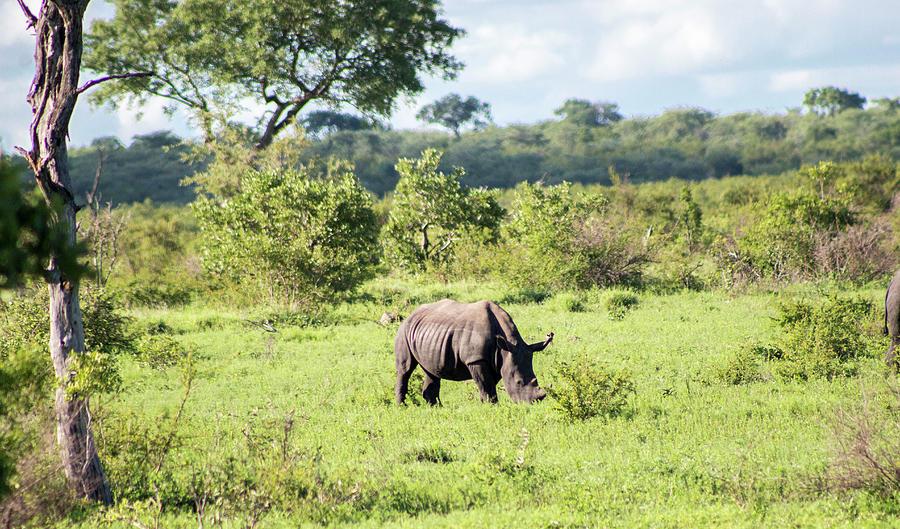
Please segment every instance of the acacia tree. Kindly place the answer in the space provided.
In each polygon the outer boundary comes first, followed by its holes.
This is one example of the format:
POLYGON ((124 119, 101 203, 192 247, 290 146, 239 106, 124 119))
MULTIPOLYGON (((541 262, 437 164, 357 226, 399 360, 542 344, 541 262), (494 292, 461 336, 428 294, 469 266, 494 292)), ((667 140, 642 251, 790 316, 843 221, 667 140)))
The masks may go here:
MULTIPOLYGON (((47 203, 54 205, 53 229, 63 231, 66 246, 74 248, 76 239, 75 213, 77 209, 71 187, 68 169, 67 138, 69 122, 78 96, 92 86, 115 77, 133 77, 147 74, 123 73, 94 80, 78 87, 83 45, 82 27, 84 12, 90 0, 42 0, 39 12, 35 16, 22 0, 17 0, 27 20, 27 27, 35 30, 35 74, 27 99, 32 108, 33 119, 29 130, 31 149, 17 148, 26 160, 47 203)), ((66 476, 81 496, 110 504, 112 500, 109 484, 94 445, 87 396, 67 396, 66 387, 73 375, 71 364, 85 352, 85 337, 78 292, 78 277, 57 247, 49 250, 49 263, 44 275, 49 285, 50 354, 56 375, 61 382, 56 394, 57 435, 66 476)))
POLYGON ((421 108, 417 114, 417 119, 429 123, 437 124, 449 129, 453 132, 456 138, 460 138, 460 129, 469 122, 475 130, 485 127, 491 120, 491 108, 489 103, 479 101, 475 96, 470 96, 464 100, 457 94, 453 93, 421 108))
POLYGON ((563 116, 563 121, 574 125, 591 127, 606 126, 621 121, 623 118, 616 103, 602 102, 593 103, 589 101, 580 99, 568 99, 562 106, 554 111, 554 115, 563 116))
POLYGON ((230 117, 241 103, 249 101, 264 108, 258 116, 256 150, 265 150, 309 102, 316 100, 348 104, 365 113, 389 115, 398 96, 416 94, 424 89, 420 73, 437 74, 452 80, 462 65, 446 51, 463 32, 442 19, 439 0, 219 0, 211 4, 208 0, 151 1, 143 0, 113 0, 116 15, 110 20, 95 21, 87 38, 86 66, 95 71, 116 74, 132 71, 155 71, 152 77, 127 79, 104 87, 93 96, 95 102, 115 105, 125 102, 143 105, 154 95, 169 100, 169 113, 181 105, 190 109, 210 141, 214 136, 215 118, 230 117))
POLYGON ((834 115, 838 112, 851 108, 862 109, 867 99, 858 94, 842 89, 831 86, 809 90, 804 96, 803 104, 809 108, 811 112, 820 113, 829 116, 834 115))

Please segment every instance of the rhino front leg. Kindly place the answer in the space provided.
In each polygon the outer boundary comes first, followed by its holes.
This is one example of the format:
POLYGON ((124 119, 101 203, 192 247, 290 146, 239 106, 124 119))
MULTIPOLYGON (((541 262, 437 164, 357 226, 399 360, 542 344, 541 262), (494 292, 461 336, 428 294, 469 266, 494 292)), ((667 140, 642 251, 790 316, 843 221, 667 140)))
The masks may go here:
POLYGON ((493 403, 497 403, 497 395, 496 386, 499 380, 484 360, 468 365, 469 370, 472 377, 480 392, 482 401, 487 401, 493 403))
POLYGON ((408 390, 408 383, 412 373, 418 364, 415 358, 409 352, 397 352, 395 357, 396 373, 395 396, 398 404, 403 404, 408 390))
POLYGON ((434 376, 426 371, 425 373, 422 393, 423 397, 428 404, 433 406, 440 404, 439 394, 440 390, 440 378, 434 376))

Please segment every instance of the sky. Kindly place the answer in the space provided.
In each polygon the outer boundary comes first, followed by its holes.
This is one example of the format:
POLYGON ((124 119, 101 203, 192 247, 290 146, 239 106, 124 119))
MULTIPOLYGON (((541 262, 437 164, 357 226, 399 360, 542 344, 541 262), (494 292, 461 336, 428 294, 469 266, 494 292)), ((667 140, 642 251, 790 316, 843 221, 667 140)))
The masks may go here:
MULTIPOLYGON (((414 98, 401 99, 388 122, 396 129, 427 128, 415 119, 417 109, 452 92, 490 103, 495 123, 502 126, 556 119, 553 112, 569 98, 616 103, 625 117, 658 115, 672 108, 701 107, 721 115, 747 111, 779 113, 801 106, 804 93, 813 87, 836 86, 872 99, 900 96, 900 0, 573 0, 443 0, 444 18, 468 33, 450 51, 467 66, 454 81, 426 78, 426 90, 414 98)), ((0 144, 5 152, 26 141, 31 112, 25 99, 33 74, 33 34, 25 30, 25 20, 16 0, 0 0, 0 144)), ((70 126, 70 143, 74 146, 88 145, 95 137, 116 135, 127 145, 134 135, 170 129, 185 138, 198 135, 180 114, 171 119, 163 114, 161 101, 144 108, 92 108, 85 97, 79 101, 70 126)), ((93 0, 85 18, 109 17, 113 12, 110 4, 93 0)), ((24 0, 37 13, 39 0, 24 0)), ((82 82, 98 76, 83 71, 82 82)))

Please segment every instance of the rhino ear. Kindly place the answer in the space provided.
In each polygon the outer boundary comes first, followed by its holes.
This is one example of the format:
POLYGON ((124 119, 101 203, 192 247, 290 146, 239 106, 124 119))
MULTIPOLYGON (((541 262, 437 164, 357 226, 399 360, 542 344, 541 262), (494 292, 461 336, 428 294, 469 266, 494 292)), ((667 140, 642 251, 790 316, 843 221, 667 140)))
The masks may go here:
POLYGON ((536 343, 529 346, 533 352, 537 352, 541 351, 547 347, 551 342, 554 336, 552 332, 547 335, 546 341, 540 343, 536 343))
POLYGON ((502 335, 496 335, 496 339, 498 347, 502 350, 511 351, 511 349, 508 343, 502 335))

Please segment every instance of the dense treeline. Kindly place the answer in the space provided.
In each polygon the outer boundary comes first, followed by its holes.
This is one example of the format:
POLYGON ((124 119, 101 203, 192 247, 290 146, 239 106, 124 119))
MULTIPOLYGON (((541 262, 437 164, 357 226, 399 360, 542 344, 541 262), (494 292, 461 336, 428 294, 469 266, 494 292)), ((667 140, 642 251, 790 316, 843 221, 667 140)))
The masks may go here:
MULTIPOLYGON (((854 161, 873 153, 883 153, 894 159, 900 158, 900 112, 895 106, 878 104, 864 110, 848 109, 828 115, 793 110, 785 114, 742 113, 719 116, 700 108, 673 109, 656 116, 588 124, 566 119, 464 132, 458 140, 450 133, 353 127, 347 131, 335 126, 316 134, 303 155, 306 159, 336 157, 352 161, 363 186, 379 196, 393 190, 399 177, 393 166, 400 157, 415 157, 430 146, 444 152, 441 169, 449 172, 454 165, 466 168, 465 185, 508 189, 523 181, 568 182, 610 184, 609 167, 632 183, 674 179, 695 180, 732 175, 777 174, 823 160, 854 161)), ((193 191, 177 184, 199 168, 182 160, 188 148, 169 132, 137 136, 128 148, 106 137, 71 153, 74 186, 81 194, 91 189, 98 165, 98 149, 104 154, 100 187, 106 200, 119 204, 150 199, 156 202, 187 203, 194 199, 193 191)))

